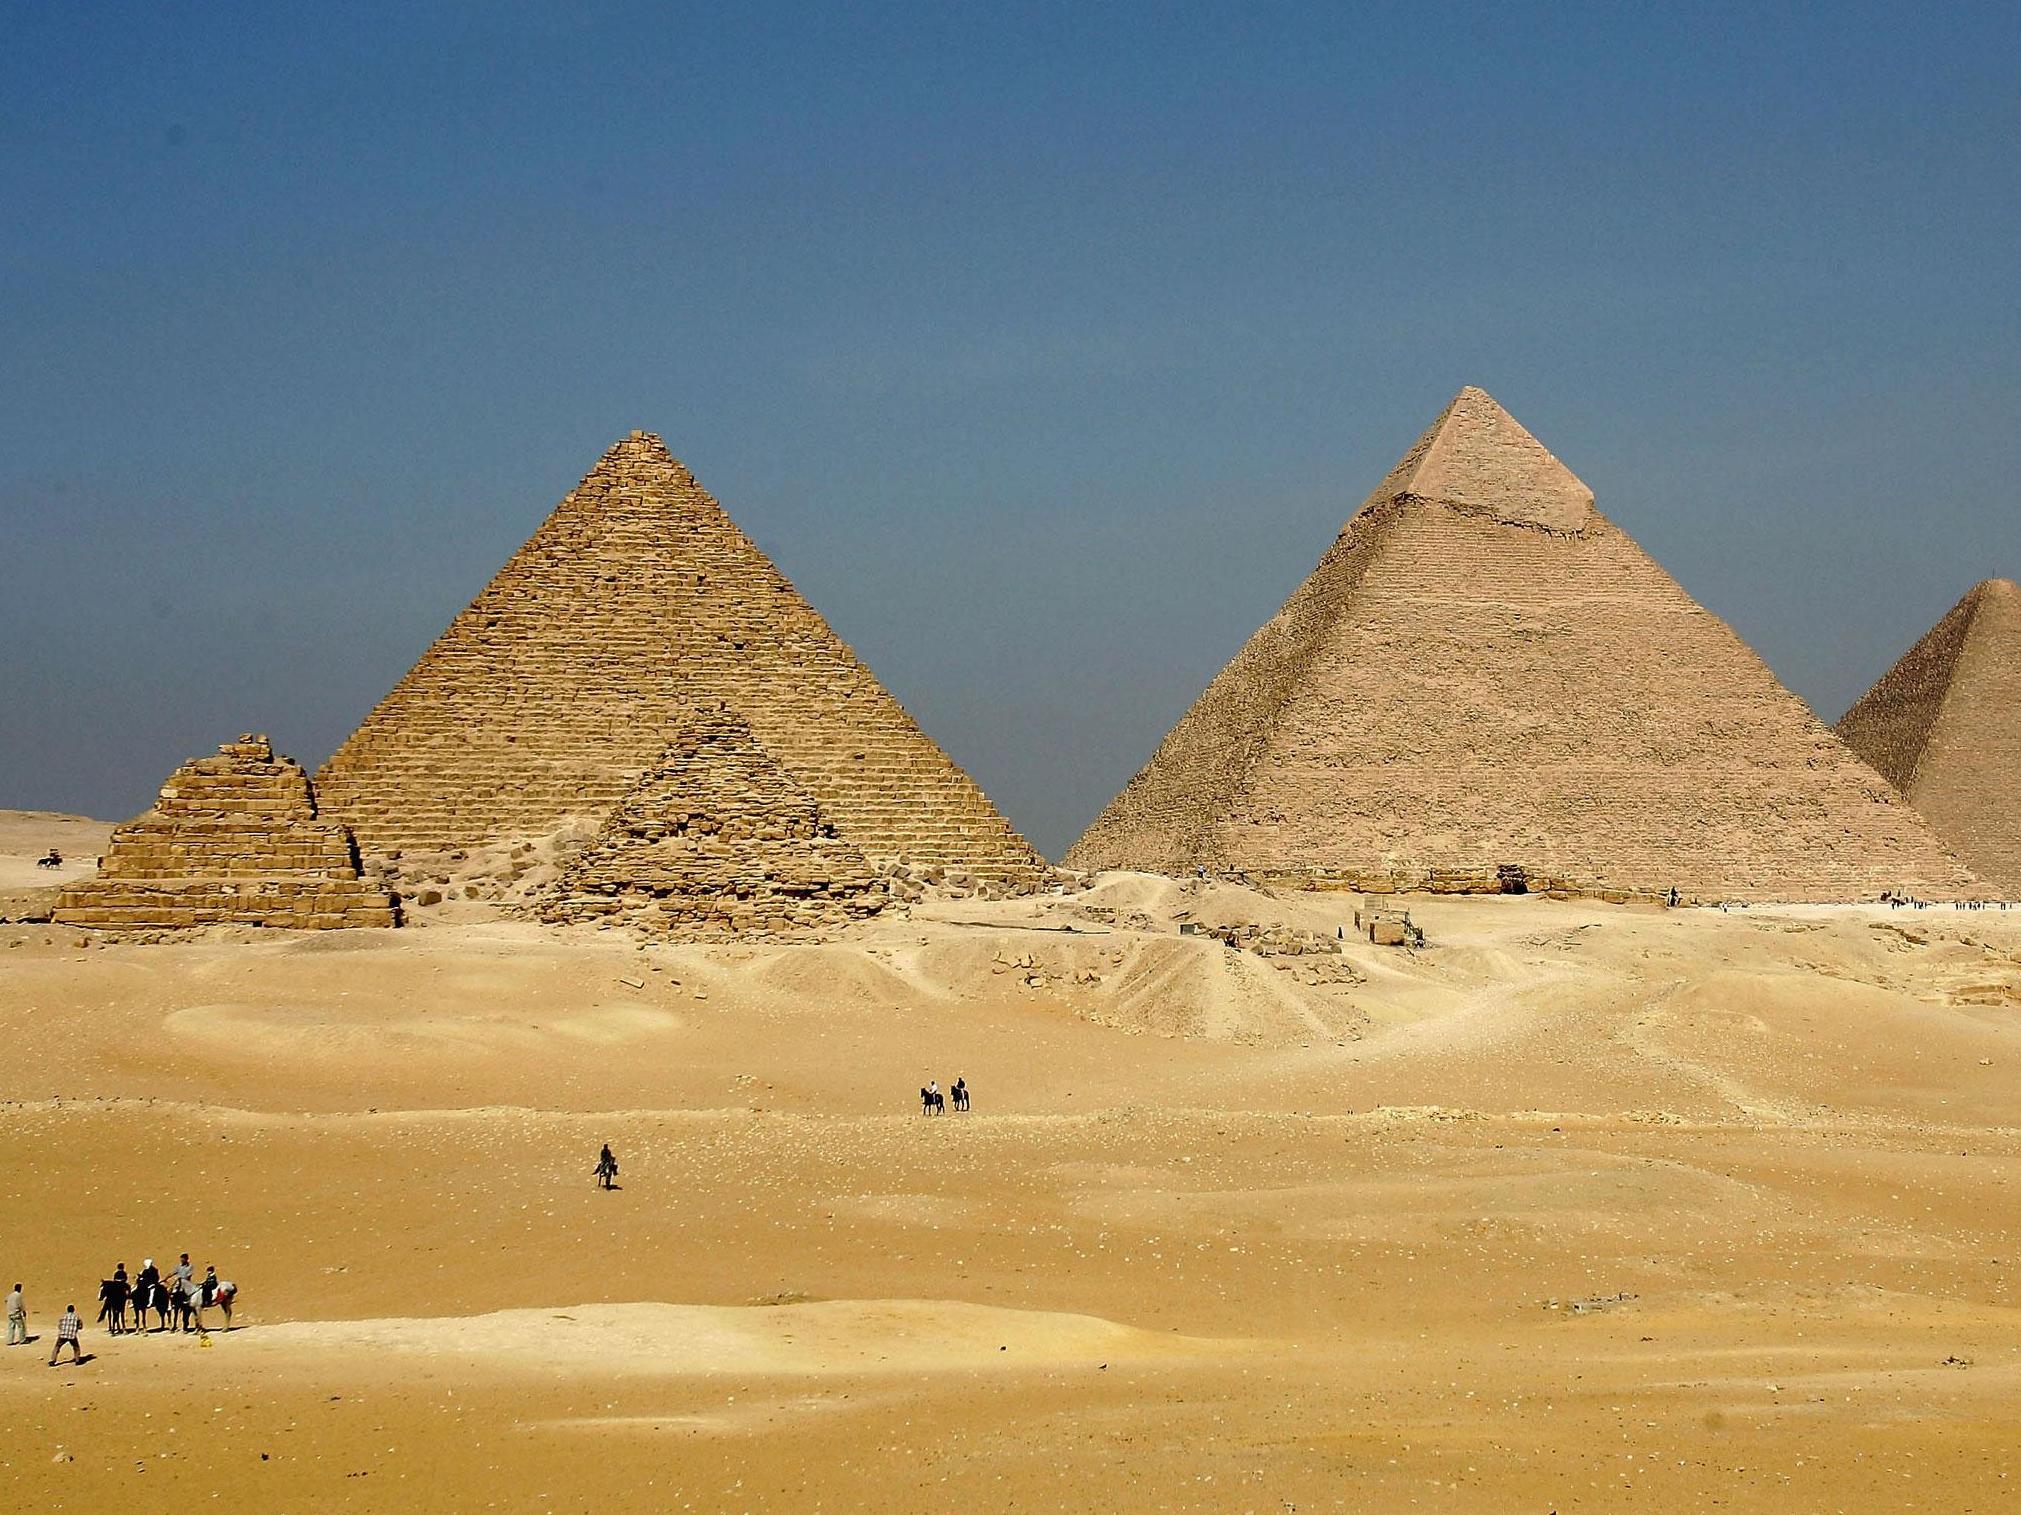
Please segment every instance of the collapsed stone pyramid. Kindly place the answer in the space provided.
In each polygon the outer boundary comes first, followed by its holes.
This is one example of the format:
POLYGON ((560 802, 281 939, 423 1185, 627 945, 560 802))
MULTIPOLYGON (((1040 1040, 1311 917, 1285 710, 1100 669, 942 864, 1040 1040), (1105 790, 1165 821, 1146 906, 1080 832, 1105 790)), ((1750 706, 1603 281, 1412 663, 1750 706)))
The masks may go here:
POLYGON ((213 756, 190 760, 170 775, 151 810, 115 829, 98 875, 65 887, 51 918, 61 923, 112 929, 179 929, 218 923, 309 929, 395 925, 392 897, 363 881, 353 840, 344 826, 319 818, 308 776, 291 758, 276 757, 265 735, 243 735, 213 756))
POLYGON ((1071 867, 1228 872, 1311 887, 1499 889, 1549 887, 1744 900, 1853 900, 1904 887, 1931 895, 1973 892, 1975 882, 1901 799, 1853 756, 1725 625, 1703 609, 1594 506, 1592 492, 1482 390, 1464 388, 1352 517, 1314 572, 1212 683, 1066 857, 1071 867))
POLYGON ((875 913, 882 903, 868 862, 856 847, 837 836, 814 797, 763 750, 743 718, 722 704, 695 710, 680 718, 665 750, 568 866, 540 907, 541 918, 556 924, 606 919, 669 934, 786 933, 833 926, 875 913))
POLYGON ((1967 865, 2010 898, 2021 898, 2021 588, 2011 581, 1996 578, 1977 585, 1848 710, 1835 729, 1848 745, 1893 784, 1967 865))
POLYGON ((692 702, 722 702, 741 714, 763 747, 815 798, 837 831, 875 862, 901 857, 1015 888, 1038 882, 1045 864, 656 437, 636 431, 614 445, 325 766, 316 780, 326 808, 352 826, 367 853, 443 850, 553 833, 570 821, 601 821, 660 758, 669 724, 692 702))

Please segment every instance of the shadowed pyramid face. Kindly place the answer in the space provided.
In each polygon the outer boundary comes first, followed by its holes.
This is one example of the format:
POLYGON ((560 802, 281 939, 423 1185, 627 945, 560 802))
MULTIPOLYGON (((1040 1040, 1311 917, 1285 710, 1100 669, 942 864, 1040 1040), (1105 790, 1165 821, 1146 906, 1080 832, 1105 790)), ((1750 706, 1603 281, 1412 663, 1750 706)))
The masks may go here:
POLYGON ((1353 516, 1318 568, 1227 666, 1067 857, 1072 866, 1231 871, 1290 882, 1493 888, 1504 865, 1571 887, 1761 899, 1856 899, 1907 886, 1932 894, 1970 890, 1973 882, 1906 807, 1838 742, 1731 631, 1697 604, 1594 506, 1590 491, 1483 391, 1463 390, 1353 516))
POLYGON ((2021 590, 2010 580, 1993 579, 1978 584, 1847 712, 1836 729, 1849 745, 1901 791, 1964 862, 2010 898, 2021 898, 2021 590))
POLYGON ((600 822, 665 750, 671 725, 692 702, 717 701, 737 711, 769 754, 814 796, 839 832, 875 861, 901 856, 1014 885, 1036 881, 1043 862, 654 435, 635 433, 615 444, 328 763, 316 784, 325 808, 351 825, 368 852, 427 851, 550 834, 573 822, 600 822))

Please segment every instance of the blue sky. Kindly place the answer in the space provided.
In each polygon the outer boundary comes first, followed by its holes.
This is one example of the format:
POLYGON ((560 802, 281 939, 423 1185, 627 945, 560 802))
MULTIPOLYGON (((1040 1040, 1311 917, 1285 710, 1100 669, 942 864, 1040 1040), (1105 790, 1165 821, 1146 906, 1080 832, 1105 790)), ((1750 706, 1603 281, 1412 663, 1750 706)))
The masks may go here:
POLYGON ((1977 578, 2021 575, 2021 311, 2012 274, 2021 228, 2021 8, 2010 6, 925 5, 843 6, 0 4, 0 805, 131 814, 177 761, 252 727, 311 764, 325 756, 618 434, 656 429, 1013 820, 1057 856, 1244 639, 1311 568, 1350 509, 1461 383, 1486 386, 1595 488, 1600 504, 1830 720, 1977 578))

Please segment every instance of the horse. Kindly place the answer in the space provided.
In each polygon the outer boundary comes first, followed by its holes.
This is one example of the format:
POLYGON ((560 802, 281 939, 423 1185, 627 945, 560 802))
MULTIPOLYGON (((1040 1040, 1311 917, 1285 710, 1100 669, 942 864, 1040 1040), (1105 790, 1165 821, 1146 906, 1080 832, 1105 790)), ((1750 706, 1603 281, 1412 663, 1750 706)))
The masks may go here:
POLYGON ((63 861, 60 852, 55 848, 51 848, 46 854, 36 859, 34 864, 38 867, 47 868, 61 867, 63 861))
POLYGON ((970 1097, 964 1079, 958 1078, 951 1091, 954 1109, 958 1112, 967 1112, 970 1108, 970 1097))
POLYGON ((938 1091, 923 1087, 919 1090, 922 1103, 922 1114, 927 1115, 945 1114, 945 1096, 938 1091))

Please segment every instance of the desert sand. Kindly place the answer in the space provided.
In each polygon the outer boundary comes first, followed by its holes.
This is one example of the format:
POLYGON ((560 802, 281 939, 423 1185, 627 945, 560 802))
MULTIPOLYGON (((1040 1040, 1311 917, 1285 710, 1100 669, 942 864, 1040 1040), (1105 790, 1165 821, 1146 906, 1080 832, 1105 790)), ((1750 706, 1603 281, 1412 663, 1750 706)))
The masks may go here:
MULTIPOLYGON (((162 945, 43 925, 0 925, 0 1283, 25 1282, 36 1343, 0 1352, 0 1507, 25 1510, 844 1510, 2007 1511, 2021 1506, 2021 911, 1802 906, 1724 912, 1525 898, 1403 899, 1428 934, 1424 951, 1372 947, 1351 935, 1355 899, 1109 873, 1068 894, 917 905, 812 945, 642 946, 620 931, 545 928, 460 901, 397 931, 215 931, 162 945), (46 1367, 56 1314, 111 1270, 185 1251, 240 1283, 239 1330, 210 1337, 85 1335, 86 1364, 46 1367), (1272 958, 1178 930, 1181 921, 1292 926, 1345 950, 1272 958), (975 1111, 922 1118, 916 1088, 965 1076, 975 1111), (597 1192, 589 1170, 606 1139, 623 1165, 617 1191, 597 1192)), ((12 815, 0 831, 15 871, 56 836, 56 822, 12 815)))

